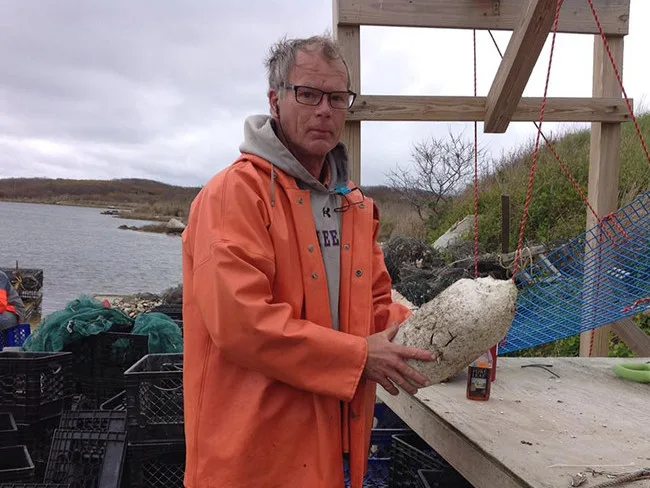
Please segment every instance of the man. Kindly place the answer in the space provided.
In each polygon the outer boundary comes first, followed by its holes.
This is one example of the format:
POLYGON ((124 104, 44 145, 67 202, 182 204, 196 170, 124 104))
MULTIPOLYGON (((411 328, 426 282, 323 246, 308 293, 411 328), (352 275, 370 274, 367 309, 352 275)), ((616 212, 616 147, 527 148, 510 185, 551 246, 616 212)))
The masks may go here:
POLYGON ((25 312, 25 307, 23 302, 19 295, 13 286, 9 278, 4 272, 0 271, 0 332, 9 329, 18 325, 24 316, 25 312))
POLYGON ((337 45, 327 37, 278 42, 268 58, 270 116, 258 115, 246 119, 240 159, 210 181, 193 202, 187 229, 183 233, 184 298, 184 369, 185 425, 187 453, 185 483, 188 488, 343 488, 344 456, 349 458, 352 488, 361 488, 366 467, 377 383, 397 395, 396 384, 413 394, 418 390, 413 385, 426 386, 426 379, 404 363, 406 358, 433 359, 430 352, 398 346, 389 341, 410 312, 391 300, 391 283, 376 239, 380 222, 375 204, 350 183, 346 149, 338 142, 353 98, 347 67, 337 45))

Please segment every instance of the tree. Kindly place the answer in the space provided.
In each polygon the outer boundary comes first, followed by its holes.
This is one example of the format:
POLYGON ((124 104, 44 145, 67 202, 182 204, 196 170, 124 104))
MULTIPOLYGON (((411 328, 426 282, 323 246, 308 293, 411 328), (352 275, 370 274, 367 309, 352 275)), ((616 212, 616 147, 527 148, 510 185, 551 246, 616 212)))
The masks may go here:
MULTIPOLYGON (((434 137, 427 141, 415 143, 412 152, 413 163, 411 167, 405 168, 398 166, 387 173, 388 185, 399 193, 405 201, 414 207, 423 221, 439 214, 443 205, 468 184, 471 183, 474 170, 474 143, 464 139, 449 132, 449 137, 444 139, 438 139, 434 137)), ((480 166, 484 166, 483 160, 486 152, 478 147, 478 158, 480 166)))

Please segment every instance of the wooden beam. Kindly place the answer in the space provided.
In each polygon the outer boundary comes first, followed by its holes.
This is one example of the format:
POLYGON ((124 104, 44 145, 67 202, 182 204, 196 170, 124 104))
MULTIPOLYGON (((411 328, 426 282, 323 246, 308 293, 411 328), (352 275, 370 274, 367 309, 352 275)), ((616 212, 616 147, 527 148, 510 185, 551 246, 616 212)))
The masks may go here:
POLYGON ((626 318, 626 319, 611 325, 612 331, 628 346, 631 351, 639 357, 650 357, 650 336, 637 326, 635 322, 630 318, 626 318))
MULTIPOLYGON (((597 214, 602 217, 616 210, 618 206, 619 177, 621 162, 620 152, 621 144, 621 123, 593 123, 591 132, 589 180, 588 185, 588 199, 597 214)), ((600 36, 594 36, 593 93, 594 97, 622 97, 622 91, 600 36)), ((594 330, 581 333, 580 356, 596 356, 608 356, 610 325, 594 330)), ((624 38, 608 36, 608 42, 615 62, 622 77, 624 53, 624 38)), ((587 230, 597 225, 591 211, 587 211, 587 230)), ((585 269, 599 265, 593 260, 584 263, 585 269)), ((598 291, 586 289, 585 293, 595 293, 598 291)))
MULTIPOLYGON (((438 96, 383 96, 363 95, 358 97, 348 116, 348 120, 357 121, 442 121, 455 122, 484 121, 486 113, 486 97, 438 96)), ((548 98, 544 121, 553 122, 623 122, 631 120, 626 104, 619 98, 548 98)), ((522 98, 512 116, 512 121, 538 121, 543 98, 534 97, 532 98, 522 98)))
MULTIPOLYGON (((360 26, 343 26, 339 25, 335 30, 335 38, 342 48, 350 73, 352 90, 359 94, 360 90, 360 26)), ((341 137, 341 142, 345 145, 347 149, 351 172, 351 179, 356 185, 361 185, 361 122, 358 120, 350 120, 349 117, 345 124, 341 137)), ((337 26, 337 2, 334 0, 334 26, 337 26)))
MULTIPOLYGON (((358 25, 472 29, 515 30, 525 4, 520 0, 338 0, 338 25, 358 25)), ((565 0, 561 12, 558 32, 590 34, 598 34, 598 30, 587 0, 565 0)), ((594 4, 605 33, 611 35, 627 35, 629 27, 630 0, 594 0, 594 4)))
POLYGON ((557 5, 557 0, 528 0, 522 14, 519 24, 514 30, 487 97, 486 116, 484 126, 484 133, 504 133, 507 129, 542 50, 554 22, 557 5))

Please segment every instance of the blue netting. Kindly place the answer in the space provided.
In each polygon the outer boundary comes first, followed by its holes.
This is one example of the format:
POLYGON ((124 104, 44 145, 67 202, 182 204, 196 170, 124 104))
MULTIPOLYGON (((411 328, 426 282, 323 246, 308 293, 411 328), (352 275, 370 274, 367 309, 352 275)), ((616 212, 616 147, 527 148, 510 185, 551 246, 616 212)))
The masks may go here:
POLYGON ((518 277, 519 294, 515 319, 509 334, 499 348, 500 355, 510 353, 557 341, 616 322, 649 309, 650 303, 636 303, 650 297, 650 191, 618 211, 613 216, 552 253, 547 258, 522 271, 518 277))

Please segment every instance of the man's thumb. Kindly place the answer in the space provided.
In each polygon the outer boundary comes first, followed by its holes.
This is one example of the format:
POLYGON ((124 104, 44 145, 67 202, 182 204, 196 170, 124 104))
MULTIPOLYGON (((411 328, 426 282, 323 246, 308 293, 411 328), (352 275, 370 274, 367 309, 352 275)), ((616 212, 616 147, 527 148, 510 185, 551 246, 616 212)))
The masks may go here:
POLYGON ((393 339, 393 338, 396 334, 399 328, 400 324, 398 323, 393 323, 392 325, 388 327, 385 331, 387 337, 389 341, 393 339))

